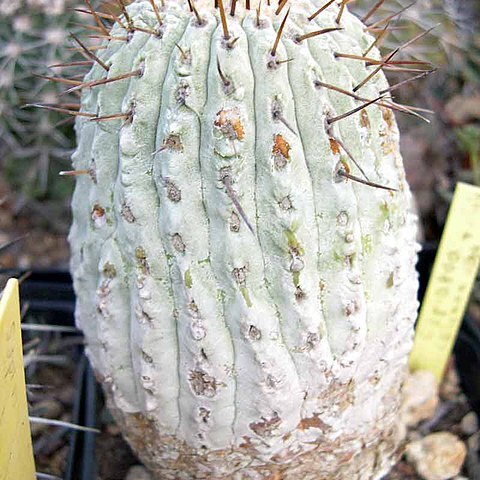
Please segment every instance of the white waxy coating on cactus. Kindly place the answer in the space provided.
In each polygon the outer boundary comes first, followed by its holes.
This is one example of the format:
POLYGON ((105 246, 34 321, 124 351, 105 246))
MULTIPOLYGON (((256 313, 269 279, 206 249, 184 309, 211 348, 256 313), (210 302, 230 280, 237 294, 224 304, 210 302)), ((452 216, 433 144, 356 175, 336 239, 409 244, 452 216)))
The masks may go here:
MULTIPOLYGON (((334 4, 310 22, 307 17, 322 5, 308 0, 293 3, 274 58, 270 53, 285 12, 275 17, 274 8, 263 4, 258 23, 255 0, 248 11, 238 3, 235 16, 227 15, 228 40, 218 14, 207 1, 196 2, 202 24, 178 0, 157 4, 163 24, 159 25, 150 1, 139 0, 127 7, 130 22, 144 30, 128 31, 128 41, 111 40, 98 54, 110 71, 94 65, 87 82, 134 72, 129 78, 82 89, 82 110, 102 116, 123 113, 126 117, 103 123, 77 117, 78 148, 73 158, 75 169, 92 169, 92 176, 79 178, 73 201, 74 224, 71 231, 72 267, 77 295, 77 320, 87 338, 89 355, 98 374, 103 377, 111 407, 135 450, 161 478, 265 478, 278 473, 284 478, 374 478, 387 471, 396 443, 394 428, 400 387, 416 314, 415 223, 398 147, 398 134, 391 110, 376 104, 335 123, 328 120, 361 105, 360 101, 322 86, 324 82, 350 91, 372 71, 363 62, 335 57, 334 52, 361 53, 373 40, 347 10, 343 13, 340 30, 298 41, 299 35, 334 26, 340 7, 334 4), (338 175, 339 169, 393 189, 379 189, 338 175)), ((374 99, 387 84, 381 72, 358 91, 361 98, 374 99)), ((125 35, 124 24, 113 26, 112 37, 125 35)))

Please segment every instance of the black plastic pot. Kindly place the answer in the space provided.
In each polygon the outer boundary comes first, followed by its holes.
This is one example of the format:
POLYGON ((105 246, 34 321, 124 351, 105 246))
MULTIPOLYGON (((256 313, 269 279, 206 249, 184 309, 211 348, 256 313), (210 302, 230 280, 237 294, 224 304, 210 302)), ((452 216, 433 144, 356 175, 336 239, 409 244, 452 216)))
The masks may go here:
MULTIPOLYGON (((35 270, 28 273, 28 277, 20 284, 20 293, 22 306, 28 304, 28 314, 46 324, 73 327, 74 321, 75 298, 70 273, 63 270, 50 269, 48 270, 35 270)), ((80 346, 78 354, 75 378, 75 395, 71 422, 78 425, 90 427, 97 427, 98 386, 89 363, 80 346)), ((70 430, 69 435, 69 447, 65 471, 64 480, 91 480, 96 478, 97 465, 95 454, 95 433, 70 430)), ((0 273, 20 277, 27 272, 15 270, 4 270, 0 273)), ((75 335, 82 336, 79 330, 75 335)))

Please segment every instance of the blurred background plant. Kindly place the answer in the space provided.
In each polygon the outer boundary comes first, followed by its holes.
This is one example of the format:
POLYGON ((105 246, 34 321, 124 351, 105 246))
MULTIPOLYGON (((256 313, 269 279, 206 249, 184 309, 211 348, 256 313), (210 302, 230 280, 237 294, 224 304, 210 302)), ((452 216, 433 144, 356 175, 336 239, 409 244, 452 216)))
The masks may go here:
POLYGON ((52 104, 63 103, 68 104, 76 101, 60 95, 65 86, 60 83, 48 81, 40 75, 54 76, 67 69, 72 73, 73 67, 55 67, 48 71, 49 66, 68 63, 77 60, 84 60, 78 52, 68 47, 70 33, 80 29, 76 24, 79 14, 72 9, 80 3, 75 0, 0 0, 0 164, 4 180, 8 183, 9 189, 14 191, 13 206, 16 214, 27 213, 41 225, 64 233, 69 224, 67 212, 72 182, 58 181, 58 171, 70 165, 69 157, 74 144, 73 123, 63 115, 51 111, 22 107, 31 103, 52 104))
MULTIPOLYGON (((424 78, 404 84, 391 92, 398 102, 432 109, 435 115, 427 115, 432 123, 428 124, 408 115, 397 115, 402 133, 402 149, 408 178, 414 193, 423 222, 425 240, 437 241, 443 226, 455 183, 459 180, 480 185, 479 151, 480 147, 480 32, 477 25, 480 14, 480 2, 476 0, 418 0, 412 4, 410 0, 393 0, 373 2, 369 0, 355 0, 353 7, 361 17, 371 14, 366 24, 379 28, 374 33, 377 37, 386 23, 381 21, 401 12, 389 20, 388 33, 381 42, 381 52, 386 53, 424 31, 429 33, 399 52, 396 58, 426 61, 438 67, 435 73, 424 78)), ((391 70, 386 73, 392 85, 415 76, 414 72, 396 72, 391 70)))

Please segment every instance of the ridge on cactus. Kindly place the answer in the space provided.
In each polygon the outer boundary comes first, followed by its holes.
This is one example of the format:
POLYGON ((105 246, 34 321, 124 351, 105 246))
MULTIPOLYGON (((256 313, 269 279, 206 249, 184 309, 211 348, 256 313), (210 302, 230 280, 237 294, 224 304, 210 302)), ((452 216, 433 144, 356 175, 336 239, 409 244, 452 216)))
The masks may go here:
POLYGON ((135 1, 127 6, 119 0, 95 12, 88 0, 87 9, 105 40, 103 46, 86 54, 95 63, 83 81, 71 80, 67 91, 81 93, 81 109, 75 113, 78 145, 69 175, 76 175, 71 234, 72 270, 77 295, 76 320, 86 335, 88 356, 105 390, 111 410, 135 452, 159 479, 379 479, 392 466, 402 430, 398 417, 401 386, 406 373, 416 311, 416 221, 398 147, 398 131, 392 110, 419 115, 415 109, 394 103, 382 69, 420 70, 426 65, 396 59, 401 46, 383 58, 375 45, 385 25, 372 32, 346 9, 347 1, 285 0, 280 2, 191 0, 135 1))

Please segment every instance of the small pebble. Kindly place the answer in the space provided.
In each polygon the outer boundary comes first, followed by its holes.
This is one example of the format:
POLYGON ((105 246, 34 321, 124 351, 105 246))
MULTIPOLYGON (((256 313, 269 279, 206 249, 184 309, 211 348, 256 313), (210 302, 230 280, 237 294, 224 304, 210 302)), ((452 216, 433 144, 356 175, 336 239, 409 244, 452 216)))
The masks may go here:
POLYGON ((440 386, 440 397, 445 400, 458 401, 461 391, 459 383, 459 379, 455 368, 450 364, 447 368, 445 375, 442 382, 440 386))
POLYGON ((479 454, 478 454, 480 446, 480 431, 475 433, 467 439, 468 454, 467 452, 466 468, 468 475, 471 480, 476 480, 480 479, 480 465, 479 454))
POLYGON ((406 448, 406 453, 407 461, 413 465, 420 476, 426 480, 447 480, 458 475, 460 472, 466 456, 467 452, 465 444, 454 435, 448 432, 437 432, 427 436, 420 440, 409 443, 406 448))
POLYGON ((145 467, 140 465, 136 465, 131 467, 130 467, 125 478, 125 480, 152 480, 152 476, 151 475, 145 467))
POLYGON ((406 380, 403 389, 403 398, 401 414, 403 422, 409 427, 413 427, 422 421, 433 417, 439 401, 438 390, 436 380, 432 372, 419 370, 409 375, 406 380))
POLYGON ((478 420, 476 414, 473 412, 468 412, 462 419, 460 423, 460 426, 462 433, 469 436, 474 434, 475 433, 479 430, 478 420))

